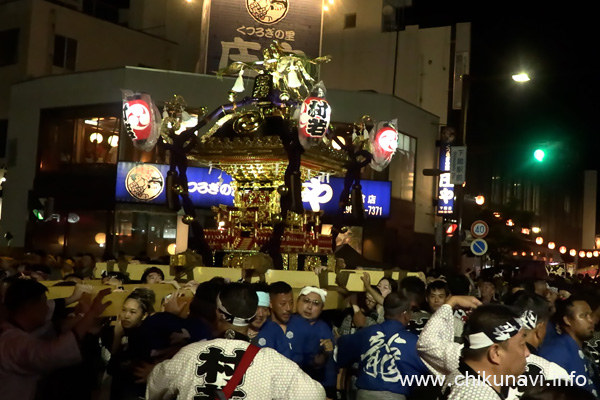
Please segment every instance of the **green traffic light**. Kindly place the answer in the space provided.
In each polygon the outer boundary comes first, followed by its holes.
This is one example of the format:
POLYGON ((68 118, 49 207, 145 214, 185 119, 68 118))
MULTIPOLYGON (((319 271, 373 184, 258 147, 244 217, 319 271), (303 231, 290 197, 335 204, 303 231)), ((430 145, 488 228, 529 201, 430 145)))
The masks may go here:
POLYGON ((34 216, 39 220, 41 221, 44 220, 43 211, 36 209, 34 209, 33 212, 34 216))
POLYGON ((534 155, 533 153, 535 159, 539 162, 543 162, 545 156, 545 152, 543 150, 539 149, 537 149, 536 151, 535 149, 534 155))

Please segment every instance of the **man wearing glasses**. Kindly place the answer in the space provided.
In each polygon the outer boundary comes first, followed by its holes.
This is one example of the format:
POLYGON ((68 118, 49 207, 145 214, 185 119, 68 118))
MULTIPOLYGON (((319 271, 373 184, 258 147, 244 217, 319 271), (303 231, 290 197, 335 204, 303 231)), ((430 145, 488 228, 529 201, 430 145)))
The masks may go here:
POLYGON ((302 288, 297 301, 297 314, 308 322, 310 326, 305 333, 303 342, 296 341, 295 346, 303 355, 303 363, 301 367, 309 376, 323 385, 328 399, 332 399, 336 398, 336 377, 337 375, 336 366, 332 356, 334 338, 332 329, 329 325, 319 318, 323 310, 327 294, 326 290, 310 286, 302 288))

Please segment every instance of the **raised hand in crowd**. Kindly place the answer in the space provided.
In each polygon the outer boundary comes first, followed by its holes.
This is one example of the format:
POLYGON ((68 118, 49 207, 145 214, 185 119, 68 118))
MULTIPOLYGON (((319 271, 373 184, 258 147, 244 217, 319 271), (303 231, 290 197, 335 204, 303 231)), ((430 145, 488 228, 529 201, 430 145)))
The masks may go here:
POLYGON ((176 289, 180 289, 182 288, 177 281, 173 280, 163 280, 159 283, 164 284, 170 284, 176 288, 176 289))
POLYGON ((482 305, 480 300, 473 296, 452 296, 445 302, 453 308, 459 307, 461 308, 474 309, 482 305))
POLYGON ((195 281, 196 280, 191 280, 184 284, 183 284, 182 288, 184 289, 188 289, 195 295, 197 289, 200 283, 195 281))
POLYGON ((186 302, 179 300, 183 295, 181 290, 176 290, 175 292, 167 296, 163 304, 164 311, 181 317, 186 305, 186 302))
POLYGON ((371 278, 369 272, 364 272, 361 277, 362 282, 363 280, 365 291, 368 293, 374 298, 378 305, 379 306, 383 306, 384 296, 382 296, 382 294, 375 290, 371 284, 371 278))
POLYGON ((96 319, 101 316, 108 306, 112 303, 111 301, 103 302, 106 296, 111 293, 111 289, 106 289, 100 290, 92 302, 90 307, 88 311, 84 314, 80 321, 74 326, 73 331, 78 339, 81 339, 87 333, 92 330, 95 326, 96 319))
POLYGON ((72 304, 79 301, 84 293, 92 293, 93 289, 94 288, 90 285, 82 284, 77 284, 74 288, 72 295, 66 298, 65 299, 65 304, 68 305, 72 304))
POLYGON ((361 276, 361 280, 362 280, 366 288, 371 286, 371 278, 369 273, 368 272, 364 272, 361 276))

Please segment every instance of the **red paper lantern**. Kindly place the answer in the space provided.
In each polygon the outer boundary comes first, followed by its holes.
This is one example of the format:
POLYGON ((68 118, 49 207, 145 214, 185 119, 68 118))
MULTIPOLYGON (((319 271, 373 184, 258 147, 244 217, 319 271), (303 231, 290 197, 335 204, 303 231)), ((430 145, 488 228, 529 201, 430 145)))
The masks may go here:
POLYGON ((130 90, 122 90, 123 110, 123 119, 125 128, 135 147, 145 151, 151 151, 158 140, 160 133, 160 126, 161 120, 160 113, 154 104, 150 95, 145 93, 134 92, 130 90))
POLYGON ((152 121, 149 104, 142 100, 132 100, 126 102, 124 108, 124 114, 132 140, 143 140, 148 139, 152 131, 151 121, 152 121))
POLYGON ((386 126, 378 131, 375 139, 375 143, 379 150, 383 151, 383 154, 389 157, 394 154, 398 146, 398 132, 393 128, 386 126))
POLYGON ((398 140, 399 136, 397 131, 393 125, 385 122, 380 122, 371 130, 370 137, 370 141, 372 148, 372 152, 373 158, 370 167, 380 172, 387 167, 391 161, 392 158, 398 147, 398 140))

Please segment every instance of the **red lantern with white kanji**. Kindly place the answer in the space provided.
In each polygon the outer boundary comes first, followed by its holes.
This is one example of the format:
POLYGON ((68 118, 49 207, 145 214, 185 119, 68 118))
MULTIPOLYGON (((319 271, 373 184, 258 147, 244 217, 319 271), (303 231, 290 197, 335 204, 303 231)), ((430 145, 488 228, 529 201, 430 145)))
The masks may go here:
POLYGON ((301 109, 299 119, 299 132, 302 136, 321 139, 327 132, 331 117, 331 107, 327 101, 323 98, 317 97, 309 97, 304 100, 301 109))
POLYGON ((128 134, 132 140, 135 146, 145 151, 150 151, 154 146, 158 140, 160 123, 160 113, 152 101, 150 95, 143 93, 137 93, 123 89, 123 120, 128 134))
POLYGON ((399 137, 398 132, 394 126, 390 123, 385 123, 381 122, 376 124, 372 131, 371 131, 369 140, 371 144, 373 159, 370 166, 377 171, 381 171, 387 167, 391 161, 392 157, 398 148, 398 141, 399 137))

